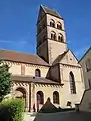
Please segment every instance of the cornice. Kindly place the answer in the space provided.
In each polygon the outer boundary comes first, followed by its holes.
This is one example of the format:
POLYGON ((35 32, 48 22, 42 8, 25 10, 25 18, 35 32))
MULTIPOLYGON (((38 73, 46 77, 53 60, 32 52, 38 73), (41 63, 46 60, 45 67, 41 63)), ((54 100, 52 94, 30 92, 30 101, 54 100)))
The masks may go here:
POLYGON ((64 66, 69 67, 78 68, 82 68, 82 67, 75 65, 69 64, 59 63, 62 64, 64 66))
POLYGON ((37 64, 33 64, 27 63, 23 62, 25 63, 21 62, 23 63, 19 62, 7 60, 4 60, 5 63, 9 65, 20 65, 25 64, 27 66, 37 67, 42 68, 49 68, 51 66, 47 65, 49 66, 45 65, 43 65, 39 64, 41 65, 37 64))

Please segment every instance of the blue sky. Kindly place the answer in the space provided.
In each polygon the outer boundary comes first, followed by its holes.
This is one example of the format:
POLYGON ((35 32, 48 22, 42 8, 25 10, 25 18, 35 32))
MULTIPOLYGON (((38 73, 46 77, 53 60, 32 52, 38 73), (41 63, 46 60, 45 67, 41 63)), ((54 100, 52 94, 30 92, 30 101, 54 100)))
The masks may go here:
POLYGON ((90 46, 91 44, 91 1, 89 0, 32 0, 0 0, 0 48, 6 49, 23 52, 30 53, 36 53, 36 22, 38 14, 40 4, 44 5, 50 8, 57 10, 64 19, 67 38, 68 46, 75 54, 79 59, 90 46))

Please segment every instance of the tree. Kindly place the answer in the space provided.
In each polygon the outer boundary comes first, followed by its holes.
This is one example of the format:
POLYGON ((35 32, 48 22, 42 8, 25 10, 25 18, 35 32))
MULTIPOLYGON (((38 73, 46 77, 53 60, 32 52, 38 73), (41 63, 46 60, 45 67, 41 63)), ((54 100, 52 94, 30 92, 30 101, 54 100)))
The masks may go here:
POLYGON ((11 74, 9 72, 9 66, 3 62, 4 61, 0 59, 0 102, 3 100, 4 96, 10 93, 11 89, 11 85, 12 83, 11 78, 11 74))

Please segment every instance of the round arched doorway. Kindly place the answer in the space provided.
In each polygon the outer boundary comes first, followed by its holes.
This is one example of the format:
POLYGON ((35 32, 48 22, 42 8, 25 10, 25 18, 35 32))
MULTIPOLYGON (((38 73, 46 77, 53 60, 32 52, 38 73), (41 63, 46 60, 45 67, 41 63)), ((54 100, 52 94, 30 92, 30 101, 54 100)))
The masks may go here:
POLYGON ((42 105, 43 107, 44 101, 44 95, 42 91, 38 91, 37 94, 37 110, 38 112, 41 107, 42 105))
POLYGON ((25 109, 26 107, 26 90, 22 87, 18 87, 15 91, 14 97, 19 99, 23 99, 25 103, 25 109))

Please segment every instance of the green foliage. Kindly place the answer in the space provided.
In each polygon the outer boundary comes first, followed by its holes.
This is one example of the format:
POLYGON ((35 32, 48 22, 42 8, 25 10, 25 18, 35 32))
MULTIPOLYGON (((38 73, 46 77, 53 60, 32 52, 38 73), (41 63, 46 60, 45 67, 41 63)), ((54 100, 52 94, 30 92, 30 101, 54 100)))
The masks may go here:
POLYGON ((11 81, 12 83, 11 78, 11 74, 7 71, 9 71, 9 67, 6 63, 5 65, 4 63, 1 59, 0 61, 0 98, 1 102, 5 95, 9 94, 7 93, 10 93, 11 88, 11 83, 12 85, 11 81))
POLYGON ((11 99, 13 100, 3 101, 0 105, 0 121, 23 121, 23 117, 24 107, 24 101, 19 99, 11 99))

